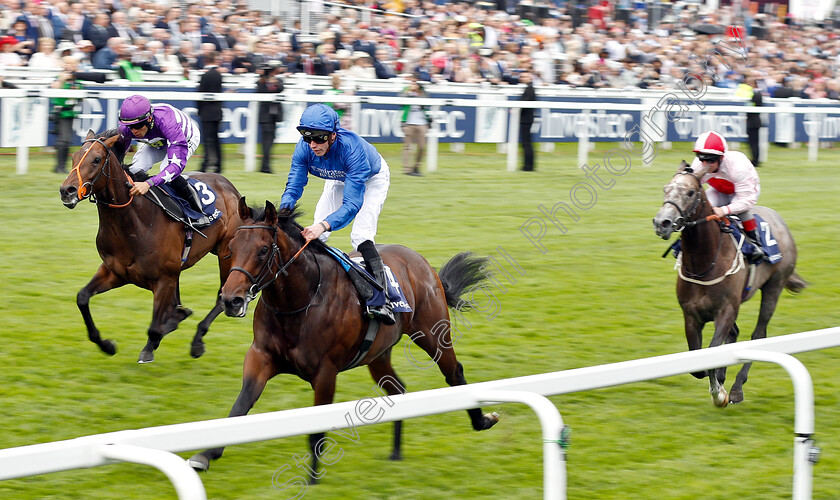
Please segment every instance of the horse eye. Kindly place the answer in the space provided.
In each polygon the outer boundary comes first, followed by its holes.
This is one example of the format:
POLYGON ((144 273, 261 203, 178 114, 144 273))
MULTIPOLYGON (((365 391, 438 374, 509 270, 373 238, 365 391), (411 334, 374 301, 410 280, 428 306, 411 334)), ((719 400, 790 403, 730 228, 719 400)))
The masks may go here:
POLYGON ((693 189, 688 192, 688 197, 693 197, 695 194, 695 189, 694 191, 693 189))
POLYGON ((268 254, 269 250, 270 249, 266 246, 263 246, 260 250, 258 254, 259 257, 264 257, 268 254))
POLYGON ((99 165, 97 164, 101 163, 102 158, 100 157, 96 157, 95 159, 94 157, 93 164, 95 165, 99 165))

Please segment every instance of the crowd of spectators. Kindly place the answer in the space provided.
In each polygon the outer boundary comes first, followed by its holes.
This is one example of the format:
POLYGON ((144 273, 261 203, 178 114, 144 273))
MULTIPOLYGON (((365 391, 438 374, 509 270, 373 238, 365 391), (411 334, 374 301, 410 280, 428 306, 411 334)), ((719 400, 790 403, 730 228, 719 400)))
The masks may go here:
POLYGON ((326 7, 312 34, 301 34, 299 21, 275 17, 249 8, 244 0, 147 1, 143 0, 0 0, 0 66, 60 67, 61 56, 76 56, 80 70, 115 69, 125 78, 139 77, 138 69, 186 75, 192 70, 203 70, 209 54, 215 54, 221 73, 257 73, 270 62, 280 65, 282 73, 340 74, 346 82, 357 78, 386 79, 409 73, 422 81, 502 84, 518 84, 520 72, 532 72, 535 86, 555 84, 589 88, 671 88, 689 72, 707 73, 711 85, 734 88, 747 75, 754 76, 758 87, 767 96, 840 99, 840 40, 832 25, 804 25, 778 18, 772 13, 736 12, 728 6, 709 12, 694 4, 675 2, 656 19, 648 19, 648 8, 626 9, 621 17, 612 3, 603 0, 596 15, 588 19, 554 4, 530 12, 541 12, 540 18, 529 14, 510 1, 504 11, 487 2, 437 2, 429 0, 396 0, 386 6, 397 9, 402 15, 384 15, 386 7, 371 0, 358 0, 346 3, 380 10, 383 15, 363 16, 360 11, 343 7, 326 7), (744 39, 745 58, 724 50, 724 57, 714 57, 715 40, 721 39, 737 48, 724 28, 722 34, 708 34, 708 27, 742 26, 751 35, 744 39))

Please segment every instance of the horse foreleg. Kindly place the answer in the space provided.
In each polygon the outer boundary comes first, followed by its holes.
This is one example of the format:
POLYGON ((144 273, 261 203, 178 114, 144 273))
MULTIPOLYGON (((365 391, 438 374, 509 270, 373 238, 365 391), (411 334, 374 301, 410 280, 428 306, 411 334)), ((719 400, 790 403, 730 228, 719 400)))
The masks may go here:
MULTIPOLYGON (((697 350, 702 348, 702 332, 704 324, 694 316, 684 312, 684 329, 689 351, 697 350)), ((692 372, 691 375, 698 379, 702 379, 708 376, 708 371, 703 371, 701 372, 692 372)))
POLYGON ((223 306, 217 295, 217 300, 214 306, 208 314, 199 324, 195 335, 191 344, 191 356, 196 359, 205 353, 205 345, 203 338, 209 329, 210 324, 216 319, 223 310, 223 306))
MULTIPOLYGON (((246 354, 243 369, 243 380, 241 390, 228 416, 233 417, 247 414, 259 398, 265 387, 268 380, 277 373, 269 355, 263 351, 257 349, 252 345, 246 354)), ((194 470, 208 471, 210 461, 220 458, 224 451, 224 447, 204 450, 188 459, 188 463, 194 470)))
POLYGON ((138 363, 149 363, 154 361, 154 352, 159 346, 163 336, 176 329, 178 324, 189 315, 191 311, 180 308, 176 299, 178 283, 177 276, 174 280, 161 278, 153 288, 153 306, 152 321, 147 332, 148 339, 138 358, 138 363))
MULTIPOLYGON (((779 283, 772 283, 761 288, 761 303, 758 321, 754 330, 751 336, 751 340, 766 338, 767 330, 767 326, 775 310, 779 298, 783 289, 783 284, 779 283)), ((738 403, 742 402, 744 398, 742 385, 748 380, 748 374, 752 364, 751 362, 747 362, 742 366, 730 391, 730 402, 734 403, 738 403)))
MULTIPOLYGON (((191 356, 196 359, 205 353, 205 345, 203 339, 212 323, 224 309, 223 305, 219 297, 219 293, 216 294, 217 299, 214 306, 204 319, 199 323, 196 333, 191 344, 191 356)), ((221 284, 224 285, 230 272, 230 260, 219 257, 220 277, 221 284)), ((226 250, 226 242, 223 249, 226 250)), ((217 251, 220 249, 217 246, 217 251)))
MULTIPOLYGON (((715 319, 715 332, 711 341, 709 347, 714 347, 719 346, 726 342, 732 342, 734 337, 733 332, 735 321, 737 314, 737 307, 724 307, 715 319)), ((726 372, 726 366, 715 369, 709 370, 710 391, 714 404, 719 407, 724 407, 728 405, 729 401, 729 396, 724 387, 726 372)))
MULTIPOLYGON (((394 395, 406 393, 405 384, 398 377, 393 369, 390 358, 390 350, 382 354, 368 365, 369 370, 378 387, 385 390, 388 395, 394 395)), ((394 421, 393 447, 390 460, 401 460, 401 447, 402 421, 394 421)))
POLYGON ((81 313, 87 329, 89 339, 98 346, 104 352, 109 355, 114 355, 117 350, 116 344, 111 339, 101 339, 99 331, 95 325, 90 312, 89 304, 90 298, 94 295, 105 292, 111 289, 123 286, 125 282, 102 264, 97 271, 89 283, 77 293, 77 306, 81 313))
MULTIPOLYGON (((314 406, 329 404, 333 402, 335 390, 336 379, 338 370, 331 366, 323 366, 310 383, 315 393, 314 400, 314 406)), ((325 470, 318 473, 319 457, 319 452, 323 450, 321 444, 325 438, 325 433, 322 432, 309 435, 308 438, 309 447, 312 454, 311 463, 311 467, 308 471, 311 478, 311 483, 316 484, 326 474, 325 470)), ((296 455, 295 459, 298 463, 303 462, 305 464, 306 456, 299 459, 296 455)))

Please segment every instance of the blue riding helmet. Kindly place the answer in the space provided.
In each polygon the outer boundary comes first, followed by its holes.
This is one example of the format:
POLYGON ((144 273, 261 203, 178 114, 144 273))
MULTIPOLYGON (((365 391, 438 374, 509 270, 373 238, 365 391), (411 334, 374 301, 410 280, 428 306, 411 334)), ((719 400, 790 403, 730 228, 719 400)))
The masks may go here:
POLYGON ((339 118, 336 112, 330 107, 321 103, 316 103, 306 108, 302 114, 299 125, 296 129, 303 134, 312 131, 320 131, 332 133, 337 132, 339 125, 339 118))

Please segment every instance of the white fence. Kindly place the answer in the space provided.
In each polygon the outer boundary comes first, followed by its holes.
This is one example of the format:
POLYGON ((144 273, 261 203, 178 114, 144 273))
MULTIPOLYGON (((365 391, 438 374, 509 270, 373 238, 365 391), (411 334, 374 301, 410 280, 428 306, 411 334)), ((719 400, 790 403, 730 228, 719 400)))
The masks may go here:
POLYGON ((683 374, 753 361, 773 362, 785 367, 793 381, 795 404, 793 471, 793 499, 799 500, 811 499, 812 468, 819 451, 814 445, 814 403, 812 382, 808 370, 790 354, 840 346, 840 327, 826 329, 733 344, 693 351, 603 365, 364 400, 261 414, 108 433, 49 443, 0 450, 0 480, 109 464, 119 461, 151 465, 161 470, 169 477, 181 499, 206 500, 205 490, 197 474, 180 458, 172 453, 261 441, 348 428, 347 415, 355 412, 358 404, 364 404, 368 414, 372 404, 382 404, 381 416, 374 422, 360 420, 359 425, 387 422, 467 409, 491 403, 516 402, 527 404, 535 410, 541 422, 544 459, 544 497, 548 499, 566 499, 565 453, 561 445, 562 420, 555 406, 545 396, 565 394, 683 374))
MULTIPOLYGON (((577 164, 579 168, 587 164, 591 145, 588 129, 600 111, 639 111, 645 116, 634 138, 644 141, 642 157, 645 164, 649 164, 656 155, 652 151, 659 147, 671 145, 655 129, 665 129, 669 114, 677 111, 660 103, 671 93, 659 98, 645 98, 638 104, 529 101, 515 101, 429 98, 412 100, 412 102, 430 107, 432 116, 439 116, 442 108, 449 106, 484 108, 503 108, 510 111, 511 118, 507 121, 506 148, 506 166, 508 171, 515 171, 517 166, 519 127, 519 113, 522 108, 542 109, 544 114, 551 110, 575 110, 581 112, 575 123, 578 142, 577 164)), ((156 93, 156 98, 166 101, 216 101, 249 102, 245 131, 245 171, 256 170, 257 112, 258 103, 263 101, 292 103, 297 111, 290 121, 295 122, 309 102, 346 102, 354 106, 353 115, 358 116, 362 103, 373 102, 383 104, 404 105, 406 98, 377 96, 347 96, 294 94, 290 95, 180 92, 165 91, 156 93)), ((809 136, 808 161, 816 161, 820 143, 819 129, 821 117, 831 114, 840 114, 840 107, 813 107, 806 104, 800 107, 747 107, 736 105, 707 105, 704 111, 710 113, 750 113, 773 114, 788 117, 801 114, 806 116, 805 126, 809 136)), ((116 127, 116 111, 120 101, 126 96, 126 91, 108 90, 83 90, 29 89, 0 91, 4 109, 6 103, 60 97, 99 98, 107 101, 109 121, 105 128, 116 127)), ((433 120, 427 139, 427 170, 436 171, 441 125, 438 120, 433 120)), ((26 130, 19 130, 18 135, 25 135, 17 144, 16 171, 21 174, 27 173, 29 148, 32 144, 25 140, 26 130)), ((28 122, 31 126, 38 117, 29 116, 14 123, 28 122)), ((766 156, 768 138, 765 132, 762 138, 762 150, 766 156)), ((46 114, 41 113, 42 127, 46 131, 46 114)), ((616 148, 622 148, 623 142, 616 142, 616 148)), ((602 161, 608 161, 609 151, 602 161)), ((629 141, 633 136, 624 138, 629 141)))

